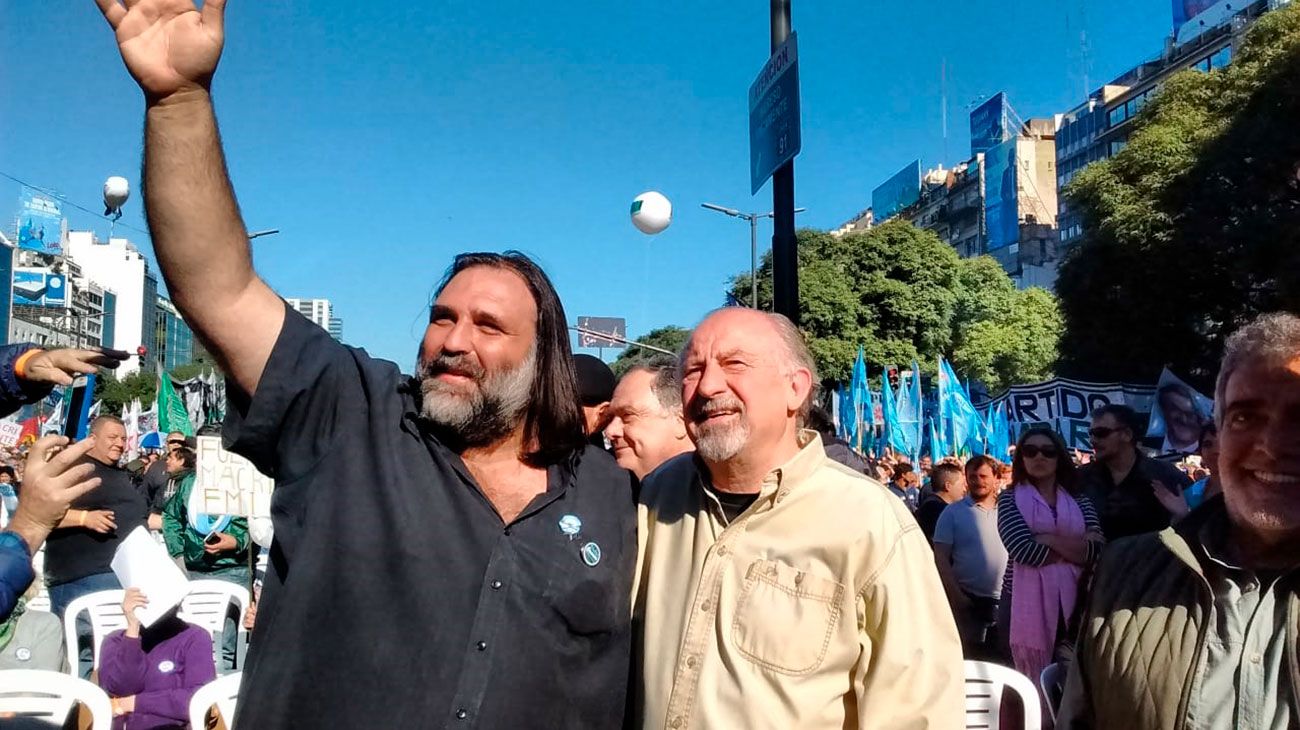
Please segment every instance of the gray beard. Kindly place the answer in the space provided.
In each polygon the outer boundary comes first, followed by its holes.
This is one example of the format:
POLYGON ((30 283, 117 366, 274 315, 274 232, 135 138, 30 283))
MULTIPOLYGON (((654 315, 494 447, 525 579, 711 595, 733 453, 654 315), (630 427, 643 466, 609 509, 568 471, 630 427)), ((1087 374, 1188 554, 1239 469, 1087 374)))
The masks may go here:
POLYGON ((421 364, 420 379, 422 398, 421 417, 434 426, 449 433, 461 446, 472 447, 489 445, 509 435, 518 425, 531 402, 531 391, 536 372, 536 349, 532 348, 524 361, 513 369, 475 378, 476 388, 467 393, 446 385, 438 380, 427 364, 421 364))
POLYGON ((726 425, 702 423, 694 425, 694 432, 691 436, 699 455, 707 462, 725 462, 735 457, 744 449, 751 435, 751 429, 742 405, 739 400, 731 397, 723 396, 715 406, 713 402, 696 402, 689 405, 689 415, 692 419, 709 410, 711 406, 731 408, 737 411, 736 423, 726 425))

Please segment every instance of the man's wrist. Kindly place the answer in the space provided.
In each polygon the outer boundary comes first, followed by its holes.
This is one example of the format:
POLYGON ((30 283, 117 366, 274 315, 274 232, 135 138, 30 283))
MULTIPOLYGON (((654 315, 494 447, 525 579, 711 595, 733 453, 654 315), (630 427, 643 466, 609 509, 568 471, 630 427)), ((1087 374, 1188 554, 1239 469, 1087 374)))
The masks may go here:
POLYGON ((196 103, 211 106, 211 95, 209 89, 198 85, 193 85, 173 92, 163 97, 150 97, 146 95, 146 111, 150 113, 157 112, 166 112, 173 109, 180 109, 196 103))
POLYGON ((31 359, 46 351, 40 348, 33 347, 19 355, 14 362, 14 371, 15 375, 19 381, 28 381, 28 376, 26 370, 31 359))

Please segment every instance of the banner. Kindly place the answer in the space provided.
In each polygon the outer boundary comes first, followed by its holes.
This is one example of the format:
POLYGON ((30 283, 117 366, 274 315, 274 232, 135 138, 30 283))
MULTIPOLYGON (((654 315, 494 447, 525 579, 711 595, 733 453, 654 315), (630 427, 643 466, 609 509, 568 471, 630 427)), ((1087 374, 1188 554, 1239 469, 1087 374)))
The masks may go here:
POLYGON ((236 515, 252 517, 270 517, 270 500, 275 481, 262 474, 246 459, 224 449, 219 436, 199 436, 197 440, 197 465, 194 492, 199 495, 202 504, 201 513, 212 515, 236 515))
POLYGON ((1030 426, 1045 426, 1056 430, 1062 437, 1068 448, 1091 452, 1091 445, 1088 433, 1092 413, 1095 409, 1108 404, 1126 405, 1143 415, 1150 413, 1156 387, 1116 383, 1099 384, 1058 378, 1047 382, 1030 385, 1014 386, 984 406, 991 407, 1004 404, 1007 420, 1015 437, 1030 426))
POLYGON ((31 187, 23 186, 20 193, 20 210, 18 226, 18 247, 43 253, 56 253, 61 250, 62 222, 61 204, 56 198, 42 193, 31 187))
POLYGON ((1204 426, 1213 420, 1213 401, 1190 387, 1165 367, 1157 384, 1147 436, 1163 438, 1163 448, 1164 452, 1195 453, 1199 451, 1200 433, 1204 426))
POLYGON ((17 445, 24 431, 23 424, 16 422, 5 421, 0 423, 0 446, 8 447, 12 447, 17 445))

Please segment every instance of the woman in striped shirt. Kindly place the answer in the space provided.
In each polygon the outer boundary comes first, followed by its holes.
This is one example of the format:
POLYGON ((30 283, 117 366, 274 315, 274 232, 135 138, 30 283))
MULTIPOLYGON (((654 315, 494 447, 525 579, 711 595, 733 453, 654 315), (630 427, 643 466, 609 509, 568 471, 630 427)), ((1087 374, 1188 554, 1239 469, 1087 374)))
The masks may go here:
POLYGON ((1009 556, 1007 580, 1001 600, 1010 604, 1008 636, 1014 666, 1036 682, 1043 669, 1050 664, 1058 638, 1064 637, 1078 597, 1079 583, 1085 565, 1094 561, 1103 543, 1099 521, 1090 500, 1076 492, 1075 467, 1061 439, 1052 429, 1029 428, 1020 436, 1012 464, 1012 487, 1003 492, 998 503, 998 529, 1009 556))

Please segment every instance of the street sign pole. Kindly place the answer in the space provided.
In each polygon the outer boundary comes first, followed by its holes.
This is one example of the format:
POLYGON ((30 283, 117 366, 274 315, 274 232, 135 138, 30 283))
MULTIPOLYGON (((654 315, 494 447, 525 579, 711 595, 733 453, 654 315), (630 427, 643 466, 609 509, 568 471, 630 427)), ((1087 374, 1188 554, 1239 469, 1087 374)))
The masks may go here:
MULTIPOLYGON (((773 297, 774 311, 787 317, 797 325, 799 321, 799 315, 797 243, 795 230, 794 175, 794 163, 792 159, 776 170, 773 176, 773 236, 772 241, 773 263, 773 297)), ((791 0, 771 0, 771 48, 774 53, 789 39, 791 28, 791 0)))

